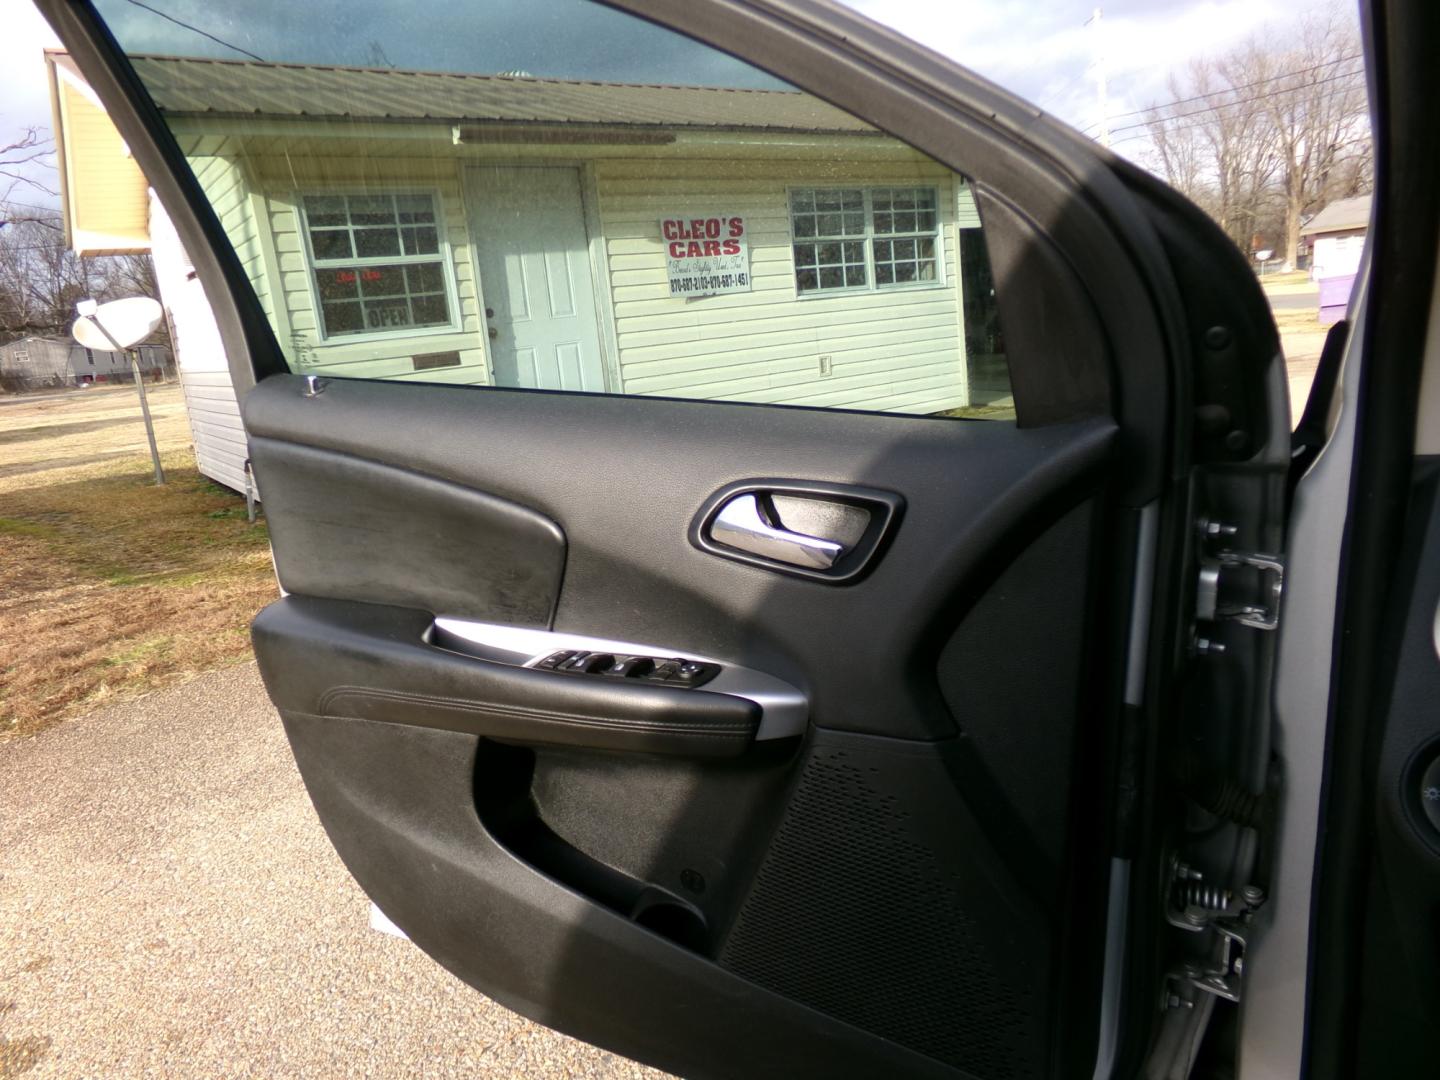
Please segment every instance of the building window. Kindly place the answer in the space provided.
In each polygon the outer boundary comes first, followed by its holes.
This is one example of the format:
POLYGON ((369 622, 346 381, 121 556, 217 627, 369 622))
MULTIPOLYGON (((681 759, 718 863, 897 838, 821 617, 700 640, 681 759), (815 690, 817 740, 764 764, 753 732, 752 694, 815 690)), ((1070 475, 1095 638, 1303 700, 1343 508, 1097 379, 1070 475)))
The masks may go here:
POLYGON ((397 193, 353 195, 308 195, 301 199, 324 338, 418 328, 453 326, 454 299, 445 269, 436 199, 428 193, 397 193))
POLYGON ((790 208, 797 292, 801 294, 834 291, 863 291, 940 282, 938 201, 934 187, 800 188, 791 191, 790 208))
POLYGON ((95 366, 94 354, 92 348, 85 348, 85 354, 89 366, 95 366))

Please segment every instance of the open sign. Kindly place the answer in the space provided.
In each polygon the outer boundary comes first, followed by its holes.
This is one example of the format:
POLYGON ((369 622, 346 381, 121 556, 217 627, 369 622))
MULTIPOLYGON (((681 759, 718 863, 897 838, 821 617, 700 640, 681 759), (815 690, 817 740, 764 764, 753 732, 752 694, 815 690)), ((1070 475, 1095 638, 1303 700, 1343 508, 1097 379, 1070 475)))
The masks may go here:
POLYGON ((660 219, 660 230, 666 253, 670 296, 699 296, 751 291, 745 218, 738 215, 676 216, 660 219))

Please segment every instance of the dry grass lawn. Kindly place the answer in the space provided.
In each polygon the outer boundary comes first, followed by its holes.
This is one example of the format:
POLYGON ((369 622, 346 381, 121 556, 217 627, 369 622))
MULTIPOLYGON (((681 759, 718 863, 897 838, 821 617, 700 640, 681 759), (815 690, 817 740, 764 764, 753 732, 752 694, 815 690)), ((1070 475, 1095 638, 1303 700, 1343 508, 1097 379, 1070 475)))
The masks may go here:
POLYGON ((101 388, 31 400, 0 398, 0 741, 35 733, 51 723, 120 696, 137 694, 249 656, 248 622, 276 593, 265 526, 248 524, 243 498, 202 478, 195 469, 179 387, 154 387, 150 397, 169 483, 155 487, 133 388, 101 388))

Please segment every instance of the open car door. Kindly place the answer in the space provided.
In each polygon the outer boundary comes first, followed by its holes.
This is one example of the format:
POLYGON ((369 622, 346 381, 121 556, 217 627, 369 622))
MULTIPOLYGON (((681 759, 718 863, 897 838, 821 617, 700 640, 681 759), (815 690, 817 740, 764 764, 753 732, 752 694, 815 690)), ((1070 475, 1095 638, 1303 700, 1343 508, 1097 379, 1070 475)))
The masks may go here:
POLYGON ((283 595, 254 621, 255 653, 321 821, 348 868, 381 910, 437 962, 504 1005, 582 1039, 687 1076, 1063 1076, 1133 1074, 1147 1056, 1183 1072, 1208 1021, 1241 995, 1245 925, 1264 895, 1269 673, 1279 598, 1289 423, 1277 332, 1252 271, 1214 224, 1159 183, 986 81, 843 8, 807 0, 567 0, 367 9, 268 1, 206 11, 203 35, 116 0, 41 3, 152 181, 205 287, 228 354, 283 595), (347 44, 355 34, 384 48, 370 60, 347 44))

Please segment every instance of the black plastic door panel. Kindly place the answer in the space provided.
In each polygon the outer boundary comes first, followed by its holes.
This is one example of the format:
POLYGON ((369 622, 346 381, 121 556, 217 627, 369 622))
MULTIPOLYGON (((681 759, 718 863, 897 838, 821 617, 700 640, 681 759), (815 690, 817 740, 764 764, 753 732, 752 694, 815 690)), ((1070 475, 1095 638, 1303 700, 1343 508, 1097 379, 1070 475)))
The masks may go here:
POLYGON ((957 1066, 980 1075, 1044 1071, 1050 981, 1063 925, 1073 752, 1084 729, 1084 619, 1114 426, 1101 420, 1039 429, 684 403, 333 382, 309 398, 299 377, 276 377, 251 392, 245 414, 282 578, 307 584, 256 620, 256 651, 322 819, 346 863, 382 909, 426 951, 498 1000, 599 1044, 691 1074, 726 1044, 724 1073, 825 1074, 957 1066), (719 558, 689 541, 688 525, 708 496, 739 478, 783 474, 825 485, 857 485, 904 495, 904 510, 871 574, 840 587, 719 558), (487 651, 458 636, 468 625, 503 624, 631 642, 767 674, 796 691, 807 712, 805 729, 763 730, 772 699, 520 667, 530 656, 487 651), (428 584, 427 565, 512 531, 528 536, 521 557, 464 563, 473 591, 464 601, 428 584), (368 549, 336 562, 322 557, 336 528, 353 530, 368 549), (366 527, 396 509, 424 515, 424 540, 399 527, 366 527), (477 521, 465 508, 479 497, 513 506, 510 519, 477 521), (566 444, 536 455, 529 432, 567 431, 566 444), (1042 635, 1014 607, 1034 603, 1051 612, 1042 635), (538 538, 522 506, 553 519, 558 527, 538 538), (375 473, 374 500, 357 501, 357 474, 375 473), (620 472, 648 479, 619 489, 604 480, 620 472), (652 453, 657 429, 668 432, 663 458, 652 453))

